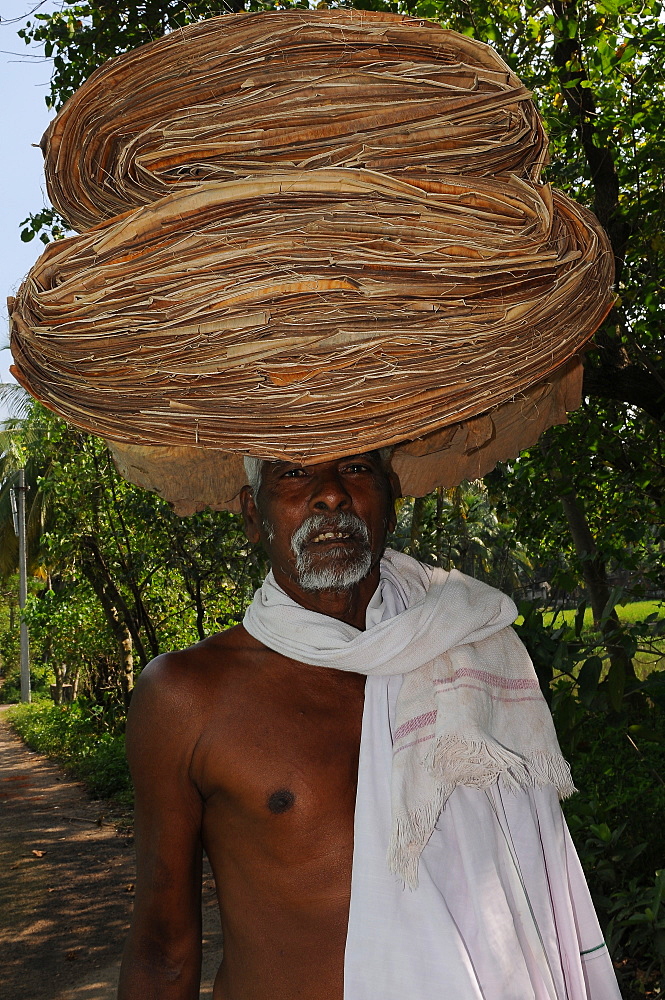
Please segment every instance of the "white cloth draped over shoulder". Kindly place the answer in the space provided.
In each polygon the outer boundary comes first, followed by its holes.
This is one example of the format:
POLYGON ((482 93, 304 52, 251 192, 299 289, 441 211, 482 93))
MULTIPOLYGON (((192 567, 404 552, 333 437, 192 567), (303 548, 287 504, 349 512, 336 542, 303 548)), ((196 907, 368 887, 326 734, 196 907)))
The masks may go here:
POLYGON ((513 601, 495 589, 452 570, 449 574, 388 550, 382 560, 381 582, 368 607, 365 632, 303 608, 288 597, 269 574, 243 619, 246 630, 267 646, 297 661, 367 674, 355 816, 352 888, 345 962, 345 1000, 621 1000, 616 981, 578 861, 557 801, 574 790, 568 765, 561 756, 551 718, 526 651, 510 626, 517 614, 513 601))

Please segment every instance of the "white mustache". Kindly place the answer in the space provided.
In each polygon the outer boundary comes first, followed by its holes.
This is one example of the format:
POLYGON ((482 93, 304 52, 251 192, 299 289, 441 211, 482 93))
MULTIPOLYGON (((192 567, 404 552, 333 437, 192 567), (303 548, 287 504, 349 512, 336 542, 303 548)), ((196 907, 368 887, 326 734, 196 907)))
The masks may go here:
POLYGON ((369 546, 369 532, 365 523, 356 515, 349 512, 340 512, 334 515, 326 514, 314 514, 309 517, 296 529, 291 539, 292 550, 297 557, 301 556, 306 543, 318 535, 327 532, 342 533, 355 536, 364 546, 369 546))

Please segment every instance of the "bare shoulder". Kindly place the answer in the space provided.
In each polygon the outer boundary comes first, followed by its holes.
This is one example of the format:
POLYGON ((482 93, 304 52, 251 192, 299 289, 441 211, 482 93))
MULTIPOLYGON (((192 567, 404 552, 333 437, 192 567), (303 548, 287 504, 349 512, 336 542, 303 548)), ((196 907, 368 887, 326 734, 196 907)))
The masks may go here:
POLYGON ((172 697, 179 698, 185 693, 189 701, 199 694, 205 694, 208 688, 224 682, 237 668, 239 660, 244 660, 259 644, 239 625, 224 632, 213 635, 200 642, 181 650, 161 654, 148 663, 139 676, 132 701, 141 696, 144 689, 149 689, 151 694, 166 700, 172 697))
POLYGON ((153 659, 142 671, 137 681, 129 710, 127 730, 129 752, 134 743, 145 744, 146 738, 161 736, 172 743, 183 742, 194 745, 205 725, 211 706, 219 703, 220 697, 231 698, 239 676, 258 653, 260 645, 240 625, 224 632, 212 636, 186 649, 162 654, 153 659))

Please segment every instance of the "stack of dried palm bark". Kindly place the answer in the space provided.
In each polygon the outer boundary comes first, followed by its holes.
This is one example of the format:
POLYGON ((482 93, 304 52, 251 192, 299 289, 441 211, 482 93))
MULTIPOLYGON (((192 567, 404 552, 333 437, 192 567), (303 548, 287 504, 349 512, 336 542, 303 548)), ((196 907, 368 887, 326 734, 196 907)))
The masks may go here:
POLYGON ((528 91, 489 46, 411 19, 351 10, 232 16, 205 21, 105 64, 72 98, 44 137, 47 186, 51 200, 77 231, 138 205, 149 203, 177 189, 207 181, 226 181, 286 168, 313 169, 327 166, 366 168, 405 177, 444 174, 491 175, 510 172, 537 180, 546 156, 546 138, 528 91))
POLYGON ((579 352, 611 306, 612 254, 592 215, 539 181, 547 144, 528 92, 489 47, 412 18, 348 10, 228 15, 188 27, 112 61, 96 72, 56 117, 43 141, 49 196, 73 228, 88 231, 50 246, 29 274, 10 309, 16 376, 36 397, 77 425, 107 438, 125 475, 163 493, 182 512, 229 503, 244 480, 239 454, 307 462, 394 443, 405 490, 416 494, 484 471, 528 445, 579 400, 579 352))

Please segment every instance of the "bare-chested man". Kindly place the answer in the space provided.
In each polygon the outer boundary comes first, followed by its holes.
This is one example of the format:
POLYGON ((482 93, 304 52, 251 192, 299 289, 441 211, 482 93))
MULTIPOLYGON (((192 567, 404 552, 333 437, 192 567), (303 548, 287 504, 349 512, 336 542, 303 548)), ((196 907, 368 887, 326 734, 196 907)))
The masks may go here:
MULTIPOLYGON (((342 1000, 344 956, 350 898, 354 811, 365 676, 296 662, 265 647, 240 625, 181 652, 160 656, 143 671, 134 693, 127 731, 127 747, 136 793, 136 841, 138 864, 135 913, 122 967, 119 1000, 193 1000, 198 997, 201 950, 200 881, 202 847, 214 869, 223 929, 224 958, 215 983, 214 1000, 342 1000)), ((377 451, 305 467, 284 462, 264 463, 257 496, 246 486, 241 496, 248 538, 265 546, 277 584, 300 605, 364 629, 366 607, 379 582, 379 563, 393 519, 397 483, 377 451)))
POLYGON ((264 545, 273 567, 241 626, 151 663, 140 676, 129 715, 127 747, 136 790, 137 887, 134 919, 122 967, 119 1000, 194 1000, 198 997, 201 950, 200 884, 202 848, 214 869, 224 938, 224 956, 214 987, 215 1000, 608 1000, 620 1000, 614 973, 557 799, 573 789, 530 659, 510 627, 517 609, 507 596, 462 574, 425 567, 405 555, 384 550, 399 484, 378 451, 304 467, 284 462, 250 463, 242 500, 248 538, 264 545))

